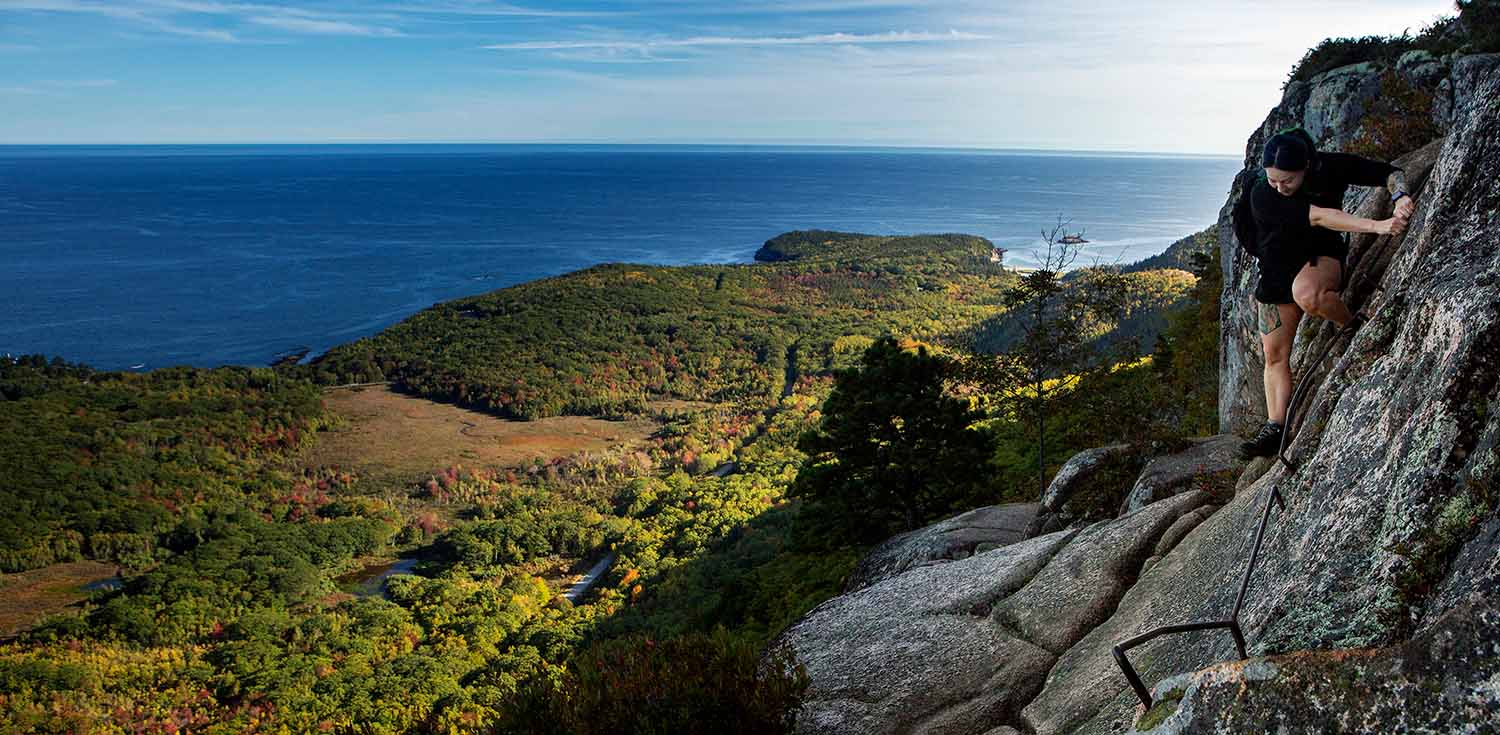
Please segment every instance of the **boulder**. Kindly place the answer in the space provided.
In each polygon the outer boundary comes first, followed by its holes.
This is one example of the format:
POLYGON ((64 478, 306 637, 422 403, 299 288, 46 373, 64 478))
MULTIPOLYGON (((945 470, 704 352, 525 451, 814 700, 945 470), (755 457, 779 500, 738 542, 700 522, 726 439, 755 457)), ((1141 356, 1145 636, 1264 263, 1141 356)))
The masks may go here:
POLYGON ((1412 85, 1422 89, 1436 90, 1441 81, 1447 77, 1450 72, 1448 65, 1440 58, 1429 51, 1421 50, 1412 50, 1401 54, 1396 63, 1396 69, 1412 85))
POLYGON ((820 604, 773 640, 768 651, 790 645, 812 681, 797 719, 798 733, 977 733, 1013 721, 1018 709, 1035 694, 1055 657, 1043 649, 1008 633, 987 618, 994 603, 1024 586, 1075 533, 1063 532, 1025 541, 944 564, 915 568, 820 604))
POLYGON ((1162 534, 1153 553, 1154 556, 1164 556, 1168 553, 1192 530, 1218 510, 1221 506, 1211 504, 1202 506, 1197 509, 1178 518, 1168 530, 1162 534))
POLYGON ((1138 566, 1178 517, 1206 503, 1208 494, 1190 491, 1121 518, 1097 523, 1085 529, 1054 533, 941 564, 914 567, 819 605, 774 640, 767 650, 790 645, 812 681, 797 727, 798 733, 971 733, 1019 722, 1020 708, 1036 695, 1058 654, 1106 617, 1135 576, 1138 566))
POLYGON ((1154 458, 1149 461, 1122 503, 1119 513, 1123 515, 1157 501, 1194 488, 1198 485, 1216 488, 1221 495, 1227 494, 1235 478, 1246 464, 1239 456, 1240 438, 1225 434, 1193 440, 1189 448, 1183 451, 1154 458))
POLYGON ((1023 589, 999 602, 991 616, 997 623, 1055 654, 1060 654, 1111 614, 1124 591, 1133 583, 1143 561, 1151 554, 1162 534, 1181 516, 1208 501, 1207 493, 1190 492, 1112 521, 1099 522, 1086 528, 1064 548, 1023 589))
POLYGON ((1141 461, 1140 450, 1128 444, 1118 444, 1088 449, 1077 453, 1066 462, 1049 485, 1042 499, 1041 507, 1048 512, 1060 512, 1074 498, 1083 494, 1097 483, 1101 472, 1112 470, 1120 466, 1129 467, 1141 461))
POLYGON ((1447 83, 1448 98, 1435 100, 1435 107, 1440 107, 1446 100, 1447 106, 1447 117, 1438 119, 1440 129, 1447 131, 1456 121, 1456 117, 1461 110, 1468 109, 1474 102, 1476 96, 1482 96, 1483 84, 1486 78, 1500 68, 1500 53, 1472 54, 1459 57, 1453 60, 1450 65, 1450 75, 1439 84, 1447 83))
POLYGON ((952 561, 1023 540, 1028 524, 1035 518, 1039 505, 1034 503, 1012 503, 977 508, 922 528, 894 536, 873 549, 857 563, 845 585, 844 593, 852 592, 916 567, 952 561))
POLYGON ((1064 528, 1080 521, 1098 520, 1114 517, 1119 504, 1144 464, 1147 450, 1143 447, 1129 444, 1117 444, 1084 450, 1072 456, 1060 469, 1043 495, 1041 506, 1027 531, 1027 536, 1032 537, 1064 528))
POLYGON ((1362 62, 1326 71, 1308 81, 1307 100, 1300 124, 1318 141, 1326 145, 1345 145, 1357 129, 1370 105, 1379 96, 1381 67, 1372 62, 1362 62))

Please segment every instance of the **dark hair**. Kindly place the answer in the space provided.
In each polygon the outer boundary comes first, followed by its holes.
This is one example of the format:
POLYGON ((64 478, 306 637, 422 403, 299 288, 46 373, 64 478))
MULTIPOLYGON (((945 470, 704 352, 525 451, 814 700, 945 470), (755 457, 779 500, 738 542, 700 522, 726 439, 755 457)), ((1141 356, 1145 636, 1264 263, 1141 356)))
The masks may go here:
POLYGON ((1316 144, 1310 135, 1301 126, 1280 131, 1267 140, 1263 152, 1262 163, 1263 167, 1272 167, 1290 171, 1298 171, 1308 168, 1317 157, 1316 144))

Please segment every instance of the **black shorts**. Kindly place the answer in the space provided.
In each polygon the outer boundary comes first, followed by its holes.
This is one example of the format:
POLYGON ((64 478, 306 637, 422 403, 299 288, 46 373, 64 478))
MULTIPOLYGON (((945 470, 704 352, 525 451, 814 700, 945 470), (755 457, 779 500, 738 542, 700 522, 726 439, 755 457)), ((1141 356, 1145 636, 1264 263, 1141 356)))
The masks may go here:
POLYGON ((1308 249, 1304 250, 1295 257, 1274 253, 1264 253, 1259 262, 1260 279, 1254 293, 1255 300, 1267 304, 1286 304, 1293 303, 1292 289, 1293 281, 1304 265, 1313 265, 1319 256, 1333 257, 1341 263, 1341 280, 1347 276, 1347 257, 1349 248, 1347 240, 1341 237, 1336 240, 1319 240, 1308 249))

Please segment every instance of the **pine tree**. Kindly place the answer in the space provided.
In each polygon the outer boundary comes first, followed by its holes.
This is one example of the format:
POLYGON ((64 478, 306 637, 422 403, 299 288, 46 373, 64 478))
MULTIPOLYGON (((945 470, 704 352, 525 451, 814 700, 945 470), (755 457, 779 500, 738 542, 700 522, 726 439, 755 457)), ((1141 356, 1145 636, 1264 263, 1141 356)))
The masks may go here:
POLYGON ((1106 266, 1087 269, 1069 283, 1063 278, 1080 253, 1078 248, 1065 233, 1066 222, 1059 216, 1056 226, 1041 233, 1047 250, 1036 255, 1040 266, 1026 274, 1002 294, 1003 305, 1021 315, 1022 337, 1010 348, 994 355, 976 351, 963 363, 964 376, 984 388, 994 402, 1026 424, 1037 442, 1038 500, 1046 491, 1047 420, 1076 384, 1105 375, 1123 355, 1090 347, 1090 341, 1100 324, 1114 323, 1123 313, 1128 286, 1120 268, 1106 266))
POLYGON ((860 367, 838 371, 819 426, 803 435, 796 446, 808 456, 788 494, 807 498, 823 529, 855 543, 876 542, 896 532, 911 530, 985 499, 987 474, 980 470, 992 452, 991 437, 970 425, 984 417, 964 400, 945 394, 945 382, 954 375, 955 366, 949 359, 929 353, 923 345, 914 353, 903 350, 892 337, 882 337, 866 349, 860 367))

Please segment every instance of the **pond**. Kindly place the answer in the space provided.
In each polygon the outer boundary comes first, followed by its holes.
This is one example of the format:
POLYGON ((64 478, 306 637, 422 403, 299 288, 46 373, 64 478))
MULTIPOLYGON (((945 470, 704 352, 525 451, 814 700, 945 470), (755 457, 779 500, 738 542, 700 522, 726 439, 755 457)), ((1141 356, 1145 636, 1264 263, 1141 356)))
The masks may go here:
POLYGON ((85 591, 105 590, 109 591, 120 590, 123 586, 123 579, 116 575, 91 581, 83 584, 81 588, 85 591))
POLYGON ((336 581, 340 588, 358 596, 365 597, 378 595, 386 599, 385 582, 389 577, 402 574, 412 574, 420 560, 415 558, 400 559, 384 561, 367 566, 360 570, 338 577, 336 581))

